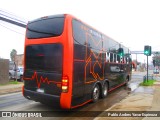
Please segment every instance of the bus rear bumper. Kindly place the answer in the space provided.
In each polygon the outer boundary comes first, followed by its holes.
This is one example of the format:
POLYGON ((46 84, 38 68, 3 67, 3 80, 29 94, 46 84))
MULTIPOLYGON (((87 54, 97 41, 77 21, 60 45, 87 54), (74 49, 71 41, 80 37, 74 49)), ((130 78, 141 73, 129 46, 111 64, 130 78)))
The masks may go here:
POLYGON ((41 102, 43 104, 49 105, 57 107, 60 107, 60 96, 47 94, 40 93, 38 92, 25 89, 24 90, 24 97, 30 100, 33 100, 37 102, 41 102))

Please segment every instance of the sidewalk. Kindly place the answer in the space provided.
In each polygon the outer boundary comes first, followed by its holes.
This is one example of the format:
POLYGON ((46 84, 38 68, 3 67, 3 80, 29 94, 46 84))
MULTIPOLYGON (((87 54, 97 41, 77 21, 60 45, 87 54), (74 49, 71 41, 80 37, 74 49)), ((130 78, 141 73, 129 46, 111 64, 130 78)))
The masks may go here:
MULTIPOLYGON (((137 88, 137 89, 124 99, 118 103, 117 103, 110 108, 106 110, 107 112, 114 111, 159 111, 160 113, 160 81, 158 81, 152 86, 147 87, 141 86, 137 88)), ((106 116, 106 112, 104 112, 94 119, 95 120, 107 120, 105 119, 114 120, 147 120, 159 120, 160 118, 158 117, 100 117, 102 116, 106 116)))
POLYGON ((18 83, 20 84, 12 84, 0 86, 0 95, 11 93, 20 92, 22 89, 23 83, 18 83))

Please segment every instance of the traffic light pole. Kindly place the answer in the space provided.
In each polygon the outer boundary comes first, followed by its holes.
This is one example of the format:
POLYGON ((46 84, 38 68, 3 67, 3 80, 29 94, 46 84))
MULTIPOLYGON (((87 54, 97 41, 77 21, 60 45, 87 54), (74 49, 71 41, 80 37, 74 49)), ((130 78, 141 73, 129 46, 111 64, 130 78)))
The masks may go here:
POLYGON ((147 56, 147 79, 146 79, 148 83, 148 54, 147 56))
POLYGON ((144 55, 146 55, 147 57, 147 79, 146 79, 148 83, 148 56, 152 56, 151 55, 152 51, 151 53, 151 46, 147 45, 145 45, 144 48, 144 55))

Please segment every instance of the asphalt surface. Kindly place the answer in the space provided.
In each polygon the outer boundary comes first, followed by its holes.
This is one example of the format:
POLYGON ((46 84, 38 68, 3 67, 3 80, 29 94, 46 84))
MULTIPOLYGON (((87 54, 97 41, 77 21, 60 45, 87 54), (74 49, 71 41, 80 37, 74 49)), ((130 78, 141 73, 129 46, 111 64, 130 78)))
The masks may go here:
MULTIPOLYGON (((44 105, 40 103, 28 100, 23 97, 21 93, 13 93, 15 94, 2 95, 0 98, 0 111, 53 111, 53 117, 54 115, 54 111, 57 111, 57 110, 60 112, 58 113, 60 116, 62 110, 48 106, 44 105)), ((114 91, 110 93, 109 93, 108 97, 104 99, 100 99, 98 102, 94 103, 90 103, 82 107, 73 110, 77 112, 72 113, 74 112, 69 113, 66 117, 70 117, 71 116, 73 118, 72 116, 75 116, 77 114, 79 116, 78 114, 82 114, 82 116, 87 116, 87 113, 79 113, 79 111, 102 111, 102 112, 107 108, 109 108, 116 103, 120 101, 125 97, 128 95, 128 91, 125 87, 121 87, 114 91)), ((57 114, 57 112, 56 112, 55 117, 57 114)), ((63 118, 58 118, 61 119, 63 118)), ((92 119, 94 118, 89 118, 92 119)))
MULTIPOLYGON (((91 103, 87 104, 82 107, 75 109, 74 108, 74 112, 68 112, 67 115, 65 113, 65 118, 64 115, 61 113, 63 113, 61 109, 55 108, 48 106, 42 104, 37 102, 31 101, 26 99, 22 96, 21 92, 3 95, 0 95, 0 111, 52 111, 52 116, 63 116, 63 117, 54 117, 56 120, 62 119, 67 120, 72 120, 77 119, 75 120, 82 119, 91 120, 95 118, 96 117, 87 117, 89 113, 86 111, 92 111, 92 114, 94 113, 93 111, 99 111, 99 112, 97 116, 102 113, 106 110, 112 110, 114 108, 118 108, 119 110, 124 107, 126 108, 126 103, 125 105, 121 105, 119 104, 124 103, 121 101, 128 99, 129 96, 130 98, 129 105, 132 105, 133 101, 141 100, 146 97, 148 97, 147 95, 141 96, 135 96, 136 98, 138 97, 138 99, 135 100, 134 96, 135 95, 138 93, 144 92, 145 91, 151 95, 152 95, 150 98, 153 100, 153 93, 154 92, 152 88, 150 89, 146 88, 145 90, 143 87, 139 87, 139 83, 143 81, 143 76, 147 73, 140 73, 138 72, 133 74, 132 79, 129 83, 129 85, 130 86, 126 87, 123 86, 111 92, 105 99, 101 99, 97 102, 95 103, 91 103), (78 116, 79 117, 74 117, 74 116, 78 116), (118 103, 118 107, 116 106, 118 103), (59 111, 57 112, 54 111, 59 111)), ((48 117, 44 119, 48 119, 47 120, 53 119, 53 118, 53 117, 48 117)), ((21 119, 19 118, 11 118, 14 119, 21 119)), ((11 119, 9 118, 2 118, 5 119, 11 119)), ((102 119, 101 117, 97 119, 102 119)), ((25 118, 20 118, 23 119, 27 119, 25 118)), ((126 102, 126 101, 124 102, 125 104, 126 102)), ((37 119, 42 119, 40 118, 39 118, 37 119)))

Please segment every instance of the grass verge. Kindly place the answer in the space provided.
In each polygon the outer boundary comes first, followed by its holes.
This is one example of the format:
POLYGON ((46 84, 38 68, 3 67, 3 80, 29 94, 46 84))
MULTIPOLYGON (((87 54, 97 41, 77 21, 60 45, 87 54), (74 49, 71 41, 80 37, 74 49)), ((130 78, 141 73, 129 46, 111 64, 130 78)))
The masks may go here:
POLYGON ((156 80, 147 80, 149 81, 145 80, 145 81, 139 84, 142 86, 152 86, 156 80))
POLYGON ((17 81, 10 81, 9 84, 19 84, 19 82, 17 81))
POLYGON ((0 86, 3 86, 13 84, 20 84, 20 82, 16 81, 9 81, 8 83, 4 84, 0 84, 0 86))

